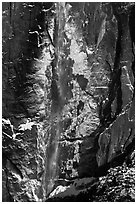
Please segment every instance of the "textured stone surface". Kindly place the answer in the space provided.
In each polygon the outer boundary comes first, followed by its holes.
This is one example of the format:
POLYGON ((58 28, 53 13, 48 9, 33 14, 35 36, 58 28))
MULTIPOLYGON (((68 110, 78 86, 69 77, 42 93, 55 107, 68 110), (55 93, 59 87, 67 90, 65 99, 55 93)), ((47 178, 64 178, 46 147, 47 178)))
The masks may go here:
POLYGON ((66 2, 57 3, 47 2, 25 2, 8 3, 4 2, 3 5, 3 80, 3 119, 2 123, 3 127, 3 201, 13 201, 17 202, 34 201, 45 201, 49 196, 50 198, 64 189, 63 197, 74 192, 75 202, 80 192, 92 191, 97 181, 96 177, 104 175, 107 169, 114 165, 118 165, 120 156, 124 158, 134 149, 134 106, 135 62, 134 56, 135 52, 134 48, 135 44, 134 27, 134 3, 124 3, 66 2))

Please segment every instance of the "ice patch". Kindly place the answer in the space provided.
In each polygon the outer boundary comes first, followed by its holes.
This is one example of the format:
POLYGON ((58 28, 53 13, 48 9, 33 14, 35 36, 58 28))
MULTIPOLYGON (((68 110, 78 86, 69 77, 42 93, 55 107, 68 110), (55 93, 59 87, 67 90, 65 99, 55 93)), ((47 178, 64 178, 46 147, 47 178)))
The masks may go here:
POLYGON ((34 122, 30 122, 29 118, 27 121, 27 123, 23 124, 22 123, 19 127, 19 130, 25 131, 26 130, 31 130, 33 125, 36 124, 34 122))

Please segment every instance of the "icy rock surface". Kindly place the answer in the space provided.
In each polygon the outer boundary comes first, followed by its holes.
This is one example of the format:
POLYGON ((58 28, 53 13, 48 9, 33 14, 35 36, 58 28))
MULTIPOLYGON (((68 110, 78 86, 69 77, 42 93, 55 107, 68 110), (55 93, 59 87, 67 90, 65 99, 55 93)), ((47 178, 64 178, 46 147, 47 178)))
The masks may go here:
POLYGON ((3 201, 9 201, 22 202, 43 201, 55 194, 62 193, 65 197, 68 192, 77 195, 82 192, 90 191, 90 188, 96 186, 96 178, 103 176, 112 165, 116 166, 123 162, 128 154, 134 150, 134 106, 135 62, 134 11, 134 3, 127 3, 63 2, 59 3, 47 2, 3 2, 3 29, 2 42, 3 46, 2 91, 3 118, 2 122, 3 134, 3 151, 3 201), (82 187, 80 181, 84 183, 82 187))

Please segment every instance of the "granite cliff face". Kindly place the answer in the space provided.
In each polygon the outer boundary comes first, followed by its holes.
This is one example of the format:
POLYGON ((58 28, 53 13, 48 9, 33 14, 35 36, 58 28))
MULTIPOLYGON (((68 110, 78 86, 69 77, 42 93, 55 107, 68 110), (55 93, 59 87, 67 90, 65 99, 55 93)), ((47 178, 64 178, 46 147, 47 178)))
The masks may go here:
POLYGON ((109 168, 123 163, 127 157, 134 149, 134 118, 135 112, 134 108, 135 60, 135 32, 134 28, 135 24, 135 18, 134 3, 124 3, 66 2, 57 3, 47 2, 24 2, 9 3, 3 2, 3 67, 2 72, 3 86, 3 90, 2 94, 3 98, 3 117, 2 121, 3 135, 3 172, 3 201, 13 201, 17 202, 34 201, 45 201, 64 191, 63 196, 72 195, 76 200, 80 193, 90 192, 94 193, 94 186, 97 185, 98 177, 103 176, 109 168))

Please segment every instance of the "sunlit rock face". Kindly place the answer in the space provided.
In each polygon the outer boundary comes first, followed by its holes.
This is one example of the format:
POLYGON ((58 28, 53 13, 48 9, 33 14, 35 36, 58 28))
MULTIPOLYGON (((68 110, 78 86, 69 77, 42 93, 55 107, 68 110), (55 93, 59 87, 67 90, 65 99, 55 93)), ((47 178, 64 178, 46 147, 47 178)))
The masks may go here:
POLYGON ((96 186, 98 177, 104 175, 107 169, 112 166, 124 161, 125 157, 134 149, 134 85, 135 81, 134 60, 134 47, 135 43, 134 30, 134 3, 124 3, 66 2, 57 3, 47 2, 25 2, 8 3, 3 2, 3 39, 3 90, 2 94, 3 98, 3 119, 2 123, 3 127, 3 201, 13 201, 17 202, 34 201, 45 201, 57 194, 64 192, 62 196, 74 196, 76 201, 79 193, 91 192, 90 188, 96 186))

